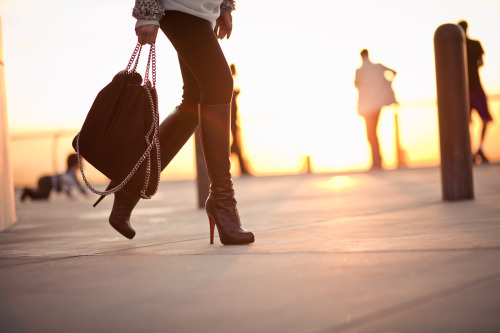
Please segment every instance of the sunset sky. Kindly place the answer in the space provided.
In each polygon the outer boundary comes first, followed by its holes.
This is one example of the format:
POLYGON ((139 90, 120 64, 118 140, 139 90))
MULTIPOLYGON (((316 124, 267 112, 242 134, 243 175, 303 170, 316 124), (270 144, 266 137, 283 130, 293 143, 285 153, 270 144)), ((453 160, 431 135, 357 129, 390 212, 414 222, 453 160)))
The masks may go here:
MULTIPOLYGON (((416 165, 436 162, 438 155, 433 36, 438 25, 465 19, 469 22, 469 36, 480 40, 486 52, 481 72, 483 85, 490 95, 500 94, 500 1, 496 0, 428 0, 410 1, 390 0, 380 1, 366 0, 342 2, 324 0, 307 2, 290 0, 240 0, 233 15, 234 27, 232 38, 220 42, 228 60, 237 64, 241 93, 238 101, 245 148, 256 173, 297 172, 301 167, 305 156, 310 155, 317 171, 331 171, 363 169, 369 166, 370 160, 362 119, 356 113, 357 92, 353 84, 355 70, 360 64, 359 51, 368 48, 372 59, 398 71, 393 87, 400 102, 401 140, 410 161, 416 165)), ((54 0, 0 0, 10 130, 12 134, 44 130, 79 129, 98 91, 108 83, 114 74, 125 67, 136 42, 132 13, 133 1, 101 0, 72 1, 54 0)), ((158 84, 161 117, 165 117, 180 101, 181 83, 175 51, 161 34, 157 40, 158 84)), ((386 166, 394 163, 394 109, 388 108, 382 115, 379 129, 386 166)), ((179 173, 192 173, 192 144, 188 144, 176 164, 179 173)), ((499 160, 500 151, 495 150, 500 138, 500 128, 496 119, 486 146, 499 160)), ((494 118, 498 119, 500 106, 497 99, 490 102, 494 118)), ((72 150, 66 145, 60 149, 63 155, 72 150)), ((23 143, 13 143, 19 150, 23 143)))

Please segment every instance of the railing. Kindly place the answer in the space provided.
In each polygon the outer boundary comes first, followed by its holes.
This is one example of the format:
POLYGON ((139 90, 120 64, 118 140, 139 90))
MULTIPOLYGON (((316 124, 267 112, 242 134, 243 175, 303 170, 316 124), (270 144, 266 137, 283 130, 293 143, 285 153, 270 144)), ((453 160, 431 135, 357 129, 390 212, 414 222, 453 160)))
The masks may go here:
POLYGON ((11 134, 10 138, 11 142, 23 141, 45 139, 49 138, 52 142, 51 149, 52 173, 57 173, 60 171, 58 165, 60 161, 60 157, 58 151, 58 147, 60 139, 66 137, 73 137, 76 135, 76 131, 72 130, 58 130, 54 131, 50 131, 30 132, 19 134, 11 134))
MULTIPOLYGON (((23 132, 11 132, 10 138, 11 148, 11 158, 13 169, 15 185, 33 184, 42 173, 47 172, 58 173, 65 169, 64 162, 68 153, 72 152, 71 142, 78 130, 60 129, 62 130, 23 132)), ((391 144, 396 147, 395 152, 396 156, 395 161, 391 166, 396 167, 404 163, 409 167, 418 166, 418 157, 413 157, 412 161, 404 158, 405 151, 411 154, 418 148, 419 140, 414 140, 408 145, 407 135, 409 115, 416 112, 424 112, 429 116, 436 118, 436 104, 434 100, 403 103, 398 107, 397 116, 390 119, 401 126, 388 125, 388 128, 396 129, 395 143, 403 142, 403 144, 391 144)), ((488 130, 486 141, 489 145, 490 158, 494 161, 500 161, 500 93, 488 94, 489 102, 494 121, 488 130)), ((167 177, 176 178, 171 176, 180 170, 185 173, 181 178, 194 178, 196 173, 194 158, 194 144, 188 145, 185 154, 180 158, 185 160, 180 168, 169 167, 171 174, 167 177)), ((282 120, 271 117, 248 117, 242 125, 244 131, 246 126, 255 128, 282 120)), ((100 175, 89 168, 89 175, 95 182, 105 182, 106 178, 100 175)), ((313 154, 309 161, 309 169, 315 170, 315 159, 313 154)), ((254 170, 258 174, 267 174, 267 169, 254 170)), ((306 155, 296 156, 295 160, 304 158, 308 155, 306 150, 306 155)), ((432 164, 437 165, 438 161, 436 153, 436 159, 432 164)), ((248 137, 247 141, 249 145, 252 138, 248 137)), ((272 147, 264 147, 271 150, 275 148, 272 147)), ((438 143, 436 141, 435 146, 437 150, 438 143)), ((478 140, 476 135, 473 140, 478 140)), ((249 152, 250 157, 255 157, 249 152)), ((385 121, 389 121, 387 117, 385 121)))

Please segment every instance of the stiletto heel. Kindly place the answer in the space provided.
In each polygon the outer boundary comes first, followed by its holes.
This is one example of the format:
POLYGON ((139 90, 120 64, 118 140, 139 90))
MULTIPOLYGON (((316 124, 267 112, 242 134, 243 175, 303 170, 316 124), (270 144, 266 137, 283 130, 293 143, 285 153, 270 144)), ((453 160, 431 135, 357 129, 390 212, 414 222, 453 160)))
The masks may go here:
POLYGON ((105 195, 101 195, 99 199, 93 204, 93 207, 95 207, 106 197, 105 195))
POLYGON ((214 244, 214 236, 215 224, 214 220, 210 217, 209 216, 210 232, 210 244, 214 244))
POLYGON ((234 198, 234 191, 232 190, 226 189, 226 193, 233 193, 230 198, 224 197, 224 194, 215 191, 213 186, 212 188, 206 203, 206 209, 210 224, 211 234, 211 244, 213 244, 213 238, 215 226, 217 227, 219 238, 222 244, 227 245, 239 245, 254 243, 254 234, 244 229, 241 225, 234 198))
MULTIPOLYGON (((106 196, 107 195, 101 195, 99 198, 93 205, 94 209, 106 196)), ((112 188, 113 186, 112 187, 112 182, 110 182, 106 188, 105 191, 106 191, 112 188)))

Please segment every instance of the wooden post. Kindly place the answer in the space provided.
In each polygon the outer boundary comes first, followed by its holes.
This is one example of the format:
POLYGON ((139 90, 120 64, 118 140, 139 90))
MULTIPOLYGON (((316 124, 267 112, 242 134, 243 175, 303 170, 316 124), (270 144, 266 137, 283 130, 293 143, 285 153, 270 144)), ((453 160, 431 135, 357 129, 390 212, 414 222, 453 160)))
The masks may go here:
POLYGON ((469 199, 474 199, 472 167, 472 158, 469 131, 469 103, 466 52, 464 31, 457 25, 453 24, 444 24, 437 29, 434 36, 434 42, 436 77, 440 143, 442 190, 443 200, 450 201, 469 199))

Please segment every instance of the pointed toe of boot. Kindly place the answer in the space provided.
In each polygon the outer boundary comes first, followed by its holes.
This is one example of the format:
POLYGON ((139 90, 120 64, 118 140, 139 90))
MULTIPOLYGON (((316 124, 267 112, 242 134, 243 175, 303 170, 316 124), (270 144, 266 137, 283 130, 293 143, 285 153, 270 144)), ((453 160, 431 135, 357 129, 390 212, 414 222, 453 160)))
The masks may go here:
POLYGON ((112 219, 110 218, 109 222, 112 227, 126 238, 130 239, 134 238, 134 237, 136 233, 134 229, 133 229, 128 221, 124 221, 117 219, 112 219))
POLYGON ((220 235, 220 240, 223 245, 245 245, 250 244, 255 242, 255 240, 254 233, 242 230, 241 231, 235 234, 231 235, 220 235))
POLYGON ((135 236, 136 232, 132 227, 130 222, 130 218, 132 211, 136 205, 139 201, 139 198, 133 196, 122 190, 115 193, 115 199, 113 203, 113 207, 111 213, 109 217, 109 222, 112 227, 126 238, 131 239, 135 236))

